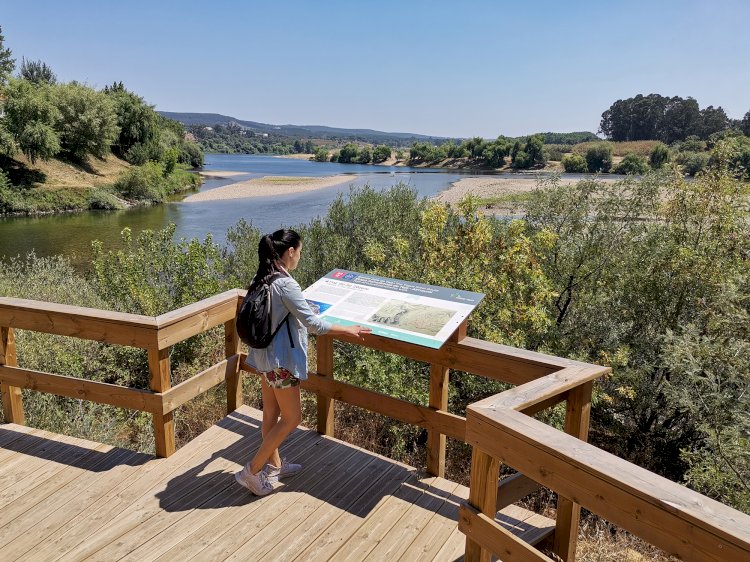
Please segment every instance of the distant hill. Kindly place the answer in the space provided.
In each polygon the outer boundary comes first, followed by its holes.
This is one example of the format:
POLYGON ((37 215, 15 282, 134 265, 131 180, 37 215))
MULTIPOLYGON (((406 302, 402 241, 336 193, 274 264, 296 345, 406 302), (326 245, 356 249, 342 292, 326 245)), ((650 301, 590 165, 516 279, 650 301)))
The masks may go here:
POLYGON ((187 126, 194 125, 200 125, 213 126, 218 124, 227 125, 232 122, 236 123, 252 132, 293 138, 336 139, 348 139, 379 143, 387 143, 391 141, 403 141, 419 140, 444 141, 447 137, 436 137, 411 133, 378 131, 369 129, 348 129, 314 125, 275 125, 238 119, 234 117, 212 113, 190 113, 158 111, 163 116, 180 122, 187 126))

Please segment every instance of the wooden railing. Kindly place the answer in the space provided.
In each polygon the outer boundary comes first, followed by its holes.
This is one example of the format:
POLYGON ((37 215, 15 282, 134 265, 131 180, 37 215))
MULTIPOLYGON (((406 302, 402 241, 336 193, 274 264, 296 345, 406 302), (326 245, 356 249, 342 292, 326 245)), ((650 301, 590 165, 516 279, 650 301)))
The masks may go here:
MULTIPOLYGON (((439 351, 371 335, 364 342, 341 335, 335 339, 403 356, 430 364, 429 406, 416 404, 335 380, 334 337, 317 337, 317 372, 312 372, 301 388, 316 393, 318 402, 317 423, 320 434, 334 434, 334 401, 346 402, 428 430, 427 470, 434 475, 444 476, 446 435, 473 445, 469 503, 461 508, 459 527, 467 536, 466 560, 489 560, 492 553, 506 560, 551 560, 513 535, 496 522, 495 513, 545 485, 558 493, 557 518, 553 534, 547 538, 553 552, 565 561, 574 559, 581 505, 684 559, 750 560, 749 517, 586 444, 593 381, 610 371, 606 368, 513 348, 467 337, 465 323, 439 351), (470 405, 466 417, 447 412, 449 370, 463 371, 517 385, 513 389, 470 405), (565 434, 529 416, 566 401, 565 434), (519 471, 514 476, 499 480, 501 462, 519 471)), ((169 456, 175 449, 172 413, 176 408, 225 380, 227 384, 227 409, 231 412, 242 404, 241 373, 245 368, 234 324, 236 312, 245 291, 232 290, 155 318, 18 299, 0 298, 0 381, 5 421, 23 424, 22 387, 152 413, 157 456, 169 456), (25 369, 17 365, 13 329, 31 330, 147 349, 151 389, 136 389, 25 369), (225 359, 172 388, 170 378, 169 351, 174 344, 222 324, 225 330, 225 359)))
MULTIPOLYGON (((459 527, 467 536, 466 561, 489 560, 491 552, 504 560, 551 562, 551 558, 516 538, 494 520, 495 510, 492 490, 500 461, 509 465, 559 494, 557 530, 554 537, 554 552, 565 560, 575 560, 575 535, 560 534, 560 518, 577 520, 582 506, 682 560, 737 562, 750 562, 750 517, 740 512, 621 459, 576 438, 576 431, 584 432, 584 427, 573 416, 564 433, 521 413, 541 395, 569 386, 560 372, 517 388, 471 405, 467 412, 467 441, 473 445, 471 484, 469 505, 461 506, 459 527)), ((575 390, 568 402, 588 401, 586 385, 575 390)))
POLYGON ((0 298, 0 384, 5 422, 25 424, 21 394, 22 388, 152 413, 156 455, 166 458, 175 451, 173 412, 177 407, 223 381, 227 381, 227 407, 230 412, 243 403, 239 376, 239 341, 234 327, 239 291, 231 290, 199 302, 156 317, 122 313, 14 298, 0 298), (26 369, 17 366, 13 329, 21 329, 141 348, 147 350, 150 375, 149 391, 26 369), (172 388, 169 354, 173 345, 221 324, 225 326, 225 360, 172 388))

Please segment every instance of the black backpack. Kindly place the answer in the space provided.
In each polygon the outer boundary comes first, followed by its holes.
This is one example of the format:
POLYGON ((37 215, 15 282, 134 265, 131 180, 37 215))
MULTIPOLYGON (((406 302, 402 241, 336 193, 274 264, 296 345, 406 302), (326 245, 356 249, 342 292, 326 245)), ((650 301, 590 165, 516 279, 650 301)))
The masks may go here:
POLYGON ((288 320, 288 313, 274 331, 272 327, 272 302, 270 285, 277 279, 288 275, 277 272, 270 275, 254 288, 248 291, 243 301, 237 316, 236 325, 237 332, 242 342, 253 348, 260 349, 268 347, 282 325, 286 324, 289 339, 292 349, 294 346, 288 320))

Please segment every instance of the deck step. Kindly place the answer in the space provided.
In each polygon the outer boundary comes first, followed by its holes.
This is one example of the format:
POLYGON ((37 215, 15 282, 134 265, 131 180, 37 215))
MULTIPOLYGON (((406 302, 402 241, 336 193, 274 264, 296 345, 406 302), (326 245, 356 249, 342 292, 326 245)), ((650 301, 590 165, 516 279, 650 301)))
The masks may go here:
POLYGON ((532 545, 536 545, 555 532, 555 520, 526 509, 516 505, 511 505, 504 508, 496 514, 495 520, 506 529, 522 540, 532 545))

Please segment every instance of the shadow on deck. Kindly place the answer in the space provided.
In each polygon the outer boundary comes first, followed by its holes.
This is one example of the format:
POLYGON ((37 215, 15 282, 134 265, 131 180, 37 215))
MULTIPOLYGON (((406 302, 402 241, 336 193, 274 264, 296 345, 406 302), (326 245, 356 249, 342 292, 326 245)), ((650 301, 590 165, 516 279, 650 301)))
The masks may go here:
MULTIPOLYGON (((236 484, 233 475, 257 448, 260 440, 260 412, 244 405, 165 460, 12 424, 0 427, 0 551, 3 560, 172 560, 176 559, 235 560, 456 560, 463 556, 465 538, 457 529, 458 505, 468 497, 468 489, 451 481, 422 474, 415 469, 310 430, 298 428, 282 447, 282 455, 305 466, 302 473, 283 482, 273 494, 259 499, 236 484)), ((508 526, 523 522, 508 515, 508 526)))

